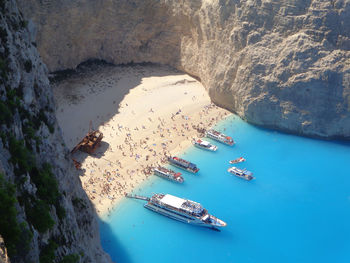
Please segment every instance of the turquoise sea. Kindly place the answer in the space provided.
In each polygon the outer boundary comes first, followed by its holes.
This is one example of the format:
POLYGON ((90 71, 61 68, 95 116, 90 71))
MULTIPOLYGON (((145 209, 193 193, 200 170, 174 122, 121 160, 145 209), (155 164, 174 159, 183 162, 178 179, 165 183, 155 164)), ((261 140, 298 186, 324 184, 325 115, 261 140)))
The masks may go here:
POLYGON ((218 151, 214 153, 205 151, 192 147, 180 156, 197 164, 200 169, 198 176, 173 168, 183 173, 185 181, 182 186, 157 177, 144 184, 141 189, 136 189, 135 193, 149 196, 153 193, 167 193, 199 202, 211 213, 229 224, 220 232, 185 224, 168 218, 143 208, 144 201, 130 199, 123 201, 110 217, 101 219, 100 226, 102 246, 111 256, 113 260, 120 263, 167 262, 182 262, 289 263, 315 262, 320 263, 350 263, 350 147, 349 143, 323 141, 295 136, 255 127, 244 122, 233 116, 217 125, 217 129, 234 138, 236 145, 232 147, 217 143, 218 151), (235 165, 252 171, 257 179, 249 182, 230 175, 227 170, 230 166, 228 161, 241 156, 245 157, 247 162, 235 165))

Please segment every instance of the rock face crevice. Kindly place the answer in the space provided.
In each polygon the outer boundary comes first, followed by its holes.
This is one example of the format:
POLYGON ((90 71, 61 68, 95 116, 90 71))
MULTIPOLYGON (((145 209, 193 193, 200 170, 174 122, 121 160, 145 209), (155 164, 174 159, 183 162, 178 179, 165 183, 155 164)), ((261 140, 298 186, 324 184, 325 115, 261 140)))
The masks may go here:
POLYGON ((37 44, 39 51, 50 71, 76 67, 81 62, 91 58, 101 59, 117 64, 132 62, 151 62, 167 64, 199 77, 208 90, 213 102, 236 113, 251 123, 304 135, 326 138, 350 138, 349 70, 350 46, 350 1, 346 0, 325 1, 321 0, 240 0, 113 0, 82 0, 78 1, 62 0, 17 0, 26 16, 37 25, 37 44))

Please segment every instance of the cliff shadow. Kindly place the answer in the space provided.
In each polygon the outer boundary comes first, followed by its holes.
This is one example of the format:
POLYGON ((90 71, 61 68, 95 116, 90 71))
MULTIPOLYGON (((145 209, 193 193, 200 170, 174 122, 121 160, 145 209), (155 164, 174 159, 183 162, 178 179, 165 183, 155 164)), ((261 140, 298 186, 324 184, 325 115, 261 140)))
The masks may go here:
POLYGON ((126 251, 127 251, 125 248, 118 239, 116 234, 114 232, 109 223, 106 222, 101 219, 99 221, 99 225, 101 244, 104 250, 106 251, 113 252, 109 254, 113 262, 133 263, 129 255, 126 251))
MULTIPOLYGON (((93 154, 78 151, 70 156, 82 165, 88 156, 105 161, 108 165, 119 165, 117 160, 113 159, 108 153, 119 149, 114 145, 110 145, 111 141, 122 134, 118 130, 120 125, 116 120, 110 123, 108 122, 116 116, 123 116, 125 111, 133 111, 132 105, 127 105, 123 100, 132 90, 140 85, 145 78, 183 75, 184 73, 170 67, 162 65, 145 63, 143 64, 130 64, 117 66, 104 63, 92 63, 90 62, 79 67, 74 72, 70 71, 68 75, 62 76, 53 80, 52 84, 56 106, 56 117, 61 128, 63 137, 67 147, 71 150, 77 145, 88 132, 90 121, 92 124, 92 129, 97 129, 101 131, 104 136, 100 145, 93 154)), ((178 85, 190 80, 185 81, 181 78, 174 78, 177 80, 170 80, 170 85, 178 85)), ((88 169, 78 169, 79 175, 89 174, 88 169)), ((143 87, 138 89, 141 96, 143 91, 143 87)), ((144 102, 140 99, 142 103, 147 103, 146 98, 144 102)), ((155 80, 155 85, 158 85, 157 80, 155 80)))
MULTIPOLYGON (((106 151, 107 151, 109 147, 109 143, 105 142, 106 141, 101 141, 101 143, 96 152, 91 154, 89 154, 85 152, 79 150, 73 154, 70 154, 72 159, 75 161, 76 161, 81 164, 88 156, 92 156, 94 158, 100 159, 102 158, 103 160, 106 151)), ((79 176, 83 176, 87 170, 79 168, 81 169, 77 169, 79 176)), ((104 160, 108 161, 107 159, 104 160)))
MULTIPOLYGON (((89 129, 89 123, 92 122, 94 129, 100 129, 116 115, 120 113, 120 108, 126 108, 129 106, 122 102, 132 89, 140 85, 143 78, 156 77, 162 77, 170 75, 180 75, 184 73, 167 66, 145 63, 143 64, 131 64, 116 66, 109 64, 97 64, 81 67, 73 73, 71 71, 65 78, 61 77, 55 79, 52 83, 56 105, 56 116, 63 132, 63 137, 68 148, 73 149, 78 142, 86 135, 89 129)), ((97 151, 96 157, 103 156, 103 145, 97 151)))
POLYGON ((100 145, 97 149, 95 153, 94 153, 90 155, 94 157, 95 158, 100 158, 104 156, 106 151, 107 151, 110 146, 110 144, 105 141, 102 140, 100 145))

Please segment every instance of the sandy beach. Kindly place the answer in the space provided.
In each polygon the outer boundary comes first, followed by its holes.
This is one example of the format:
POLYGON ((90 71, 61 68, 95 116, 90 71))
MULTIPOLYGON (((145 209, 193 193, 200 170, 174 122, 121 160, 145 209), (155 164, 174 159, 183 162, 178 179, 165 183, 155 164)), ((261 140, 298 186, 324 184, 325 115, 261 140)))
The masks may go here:
POLYGON ((73 158, 82 163, 82 169, 76 173, 80 177, 84 189, 95 206, 96 210, 100 216, 106 215, 124 197, 124 193, 139 189, 142 182, 154 176, 151 168, 167 162, 165 156, 175 155, 186 150, 191 144, 192 138, 197 138, 200 134, 195 130, 199 127, 206 128, 210 127, 230 114, 230 113, 211 104, 209 97, 203 86, 196 79, 168 67, 154 65, 144 66, 137 65, 123 67, 101 66, 89 71, 72 76, 53 85, 57 116, 67 147, 71 150, 85 135, 89 129, 89 122, 92 121, 94 129, 100 130, 104 135, 102 144, 92 156, 82 152, 74 153, 73 158))

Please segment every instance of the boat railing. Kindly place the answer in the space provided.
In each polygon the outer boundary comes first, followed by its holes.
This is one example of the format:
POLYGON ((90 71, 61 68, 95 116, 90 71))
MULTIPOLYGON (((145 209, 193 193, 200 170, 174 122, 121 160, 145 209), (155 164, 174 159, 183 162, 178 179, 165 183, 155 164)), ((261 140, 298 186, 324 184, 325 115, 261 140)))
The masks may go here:
POLYGON ((154 169, 164 173, 168 175, 172 175, 173 176, 177 173, 173 171, 164 167, 160 167, 162 166, 159 167, 154 169))
POLYGON ((182 213, 187 213, 185 214, 190 215, 198 218, 200 217, 198 213, 194 212, 193 210, 189 210, 181 207, 182 208, 177 208, 164 203, 158 200, 157 199, 158 203, 157 201, 158 204, 175 211, 182 213))

